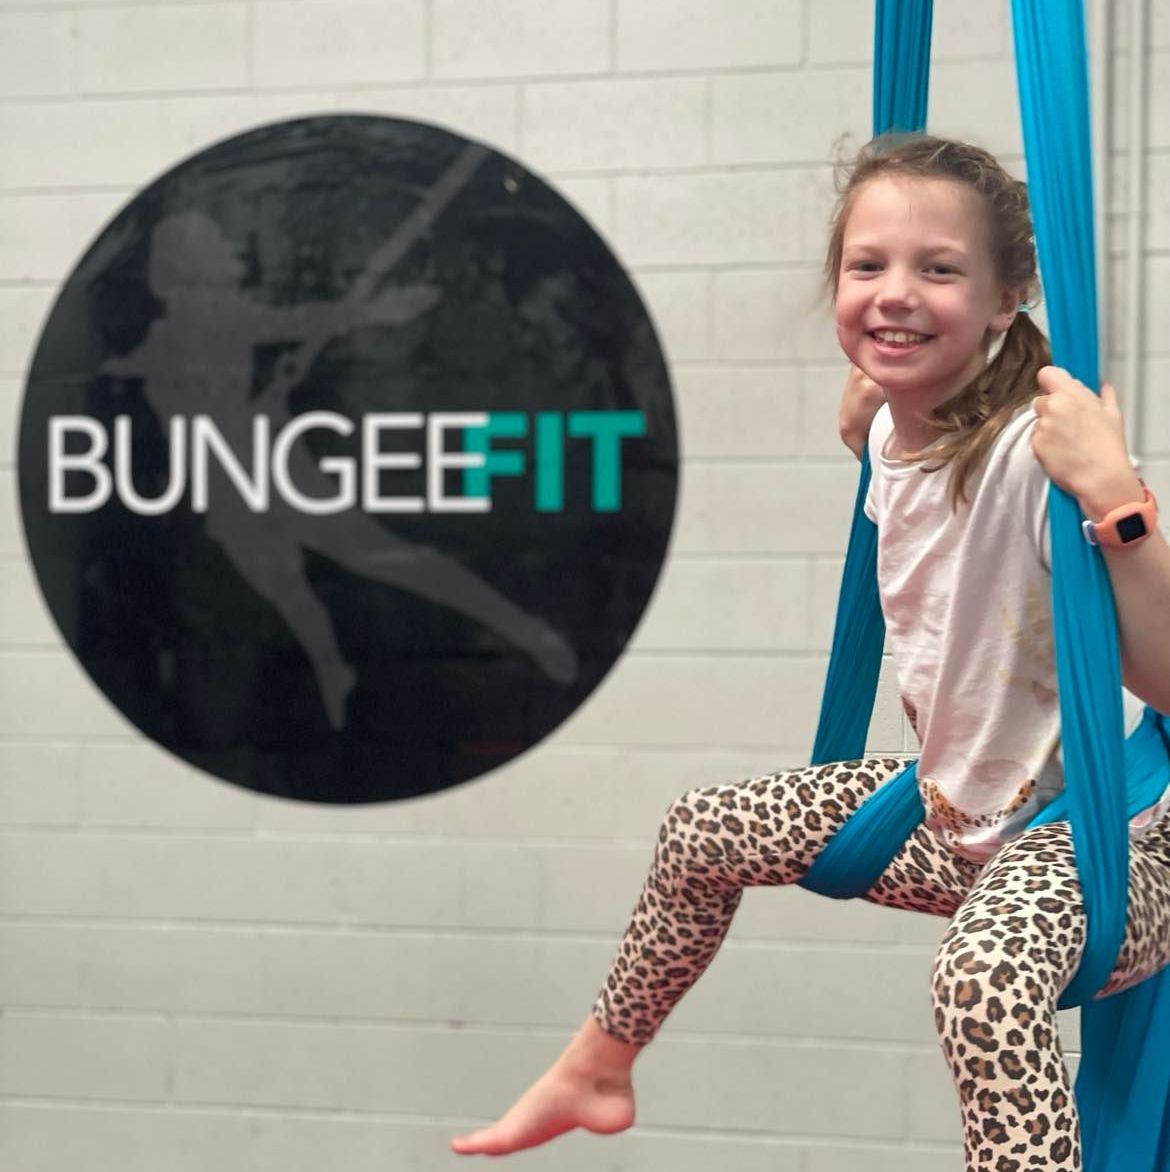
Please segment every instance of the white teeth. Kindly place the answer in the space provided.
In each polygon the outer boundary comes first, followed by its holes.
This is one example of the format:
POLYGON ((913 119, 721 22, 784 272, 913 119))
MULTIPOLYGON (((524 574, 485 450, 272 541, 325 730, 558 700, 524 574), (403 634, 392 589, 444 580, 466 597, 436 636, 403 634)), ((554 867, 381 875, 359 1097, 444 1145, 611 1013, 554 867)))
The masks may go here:
POLYGON ((928 335, 914 334, 901 331, 894 331, 880 330, 873 333, 878 340, 899 343, 914 343, 927 340, 928 335))

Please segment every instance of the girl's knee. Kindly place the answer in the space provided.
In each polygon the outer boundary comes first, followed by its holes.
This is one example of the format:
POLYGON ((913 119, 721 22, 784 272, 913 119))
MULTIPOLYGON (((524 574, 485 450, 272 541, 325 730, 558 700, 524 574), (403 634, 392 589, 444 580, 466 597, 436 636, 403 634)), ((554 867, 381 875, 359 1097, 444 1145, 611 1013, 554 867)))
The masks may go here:
POLYGON ((777 870, 783 870, 792 846, 787 830, 788 816, 782 803, 776 802, 775 779, 765 778, 729 786, 706 787, 690 790, 676 798, 668 808, 659 827, 656 868, 660 881, 673 886, 679 882, 701 891, 714 887, 759 885, 792 881, 777 870))
POLYGON ((1038 969, 1027 956, 1018 937, 990 930, 990 921, 982 921, 969 931, 953 924, 944 936, 932 966, 932 999, 936 1027, 941 1037, 964 1042, 972 1055, 994 1052, 1004 1037, 1032 1045, 1047 1045, 1058 990, 1044 967, 1038 969))
POLYGON ((669 852, 677 854, 683 853, 685 844, 705 829, 711 808, 710 789, 693 789, 680 795, 673 800, 665 812, 658 831, 658 843, 669 852))
POLYGON ((946 1021, 960 1014, 969 1014, 985 1004, 991 995, 990 976, 993 966, 975 943, 952 930, 946 932, 934 959, 931 975, 931 989, 936 1025, 941 1031, 946 1021))
POLYGON ((710 848, 703 849, 704 838, 710 838, 718 829, 718 824, 712 816, 711 789, 694 789, 681 794, 671 802, 664 815, 658 830, 655 858, 655 873, 659 887, 665 883, 673 887, 679 878, 696 870, 701 865, 705 867, 710 848))
POLYGON ((668 856, 682 860, 690 854, 712 862, 734 853, 736 844, 748 836, 751 817, 748 802, 741 792, 741 787, 724 786, 695 788, 684 793, 672 801, 663 818, 658 836, 661 849, 668 856))
POLYGON ((687 844, 705 844, 704 848, 711 858, 718 857, 720 845, 767 833, 770 814, 774 820, 776 808, 768 803, 774 795, 769 788, 776 779, 766 778, 730 785, 695 788, 680 795, 668 807, 659 830, 659 842, 675 853, 684 853, 687 844))

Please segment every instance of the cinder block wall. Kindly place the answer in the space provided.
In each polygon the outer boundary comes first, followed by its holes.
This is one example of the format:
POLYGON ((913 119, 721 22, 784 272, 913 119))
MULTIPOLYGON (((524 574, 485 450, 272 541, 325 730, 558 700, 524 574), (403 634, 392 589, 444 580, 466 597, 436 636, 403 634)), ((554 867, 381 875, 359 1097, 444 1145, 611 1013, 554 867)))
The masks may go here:
MULTIPOLYGON (((869 0, 179 0, 151 3, 0 1, 0 1103, 0 1164, 14 1172, 238 1172, 455 1168, 446 1136, 497 1113, 556 1055, 591 1003, 638 890, 662 810, 683 788, 804 763, 811 744, 857 467, 835 438, 835 410, 844 369, 826 312, 812 308, 829 208, 832 143, 842 132, 868 137, 873 7, 869 0), (499 773, 437 797, 340 811, 259 798, 188 771, 140 736, 93 690, 50 625, 27 564, 15 503, 13 442, 23 377, 41 323, 63 277, 112 213, 163 169, 224 136, 279 117, 340 110, 424 118, 489 142, 544 175, 584 211, 635 275, 668 350, 681 418, 684 470, 679 522, 661 585, 631 650, 588 704, 546 743, 499 773)), ((931 1029, 926 980, 941 922, 859 905, 834 905, 793 889, 748 893, 726 949, 639 1065, 639 1128, 621 1138, 571 1137, 517 1160, 530 1169, 707 1169, 715 1163, 745 1172, 930 1172, 960 1168, 957 1109, 931 1029)), ((937 5, 931 128, 982 142, 1023 173, 1007 5, 937 5)), ((1170 13, 1155 4, 1152 31, 1142 448, 1151 485, 1170 500, 1170 13)), ((1130 200, 1119 154, 1109 179, 1111 370, 1119 379, 1124 318, 1119 256, 1130 200)), ((896 752, 910 745, 893 689, 883 682, 870 748, 896 752)), ((1114 149, 1125 150, 1127 32, 1118 12, 1114 149)))

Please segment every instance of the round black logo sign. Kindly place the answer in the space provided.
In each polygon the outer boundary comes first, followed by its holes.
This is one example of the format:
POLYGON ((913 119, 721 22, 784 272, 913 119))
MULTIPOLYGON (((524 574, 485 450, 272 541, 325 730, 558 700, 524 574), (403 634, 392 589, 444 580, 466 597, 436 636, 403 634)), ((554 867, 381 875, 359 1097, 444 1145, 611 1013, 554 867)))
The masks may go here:
POLYGON ((222 142, 179 165, 135 198, 102 233, 64 285, 39 341, 24 397, 19 444, 21 511, 38 580, 64 637, 97 686, 144 734, 206 771, 258 791, 323 802, 383 801, 438 790, 489 771, 540 741, 584 701, 620 656, 650 597, 668 544, 677 490, 677 442, 670 382, 650 320, 627 276, 597 235, 559 195, 511 159, 432 126, 374 117, 339 115, 277 123, 222 142))

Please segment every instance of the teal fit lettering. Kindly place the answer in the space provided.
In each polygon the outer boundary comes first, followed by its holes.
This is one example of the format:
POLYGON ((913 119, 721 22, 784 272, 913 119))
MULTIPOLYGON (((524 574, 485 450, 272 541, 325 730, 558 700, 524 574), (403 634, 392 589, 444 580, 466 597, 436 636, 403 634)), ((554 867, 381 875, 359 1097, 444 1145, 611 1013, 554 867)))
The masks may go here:
POLYGON ((535 506, 538 512, 561 512, 564 507, 564 430, 561 412, 542 412, 537 415, 536 452, 536 495, 535 506))
POLYGON ((492 437, 515 439, 526 438, 528 430, 526 415, 521 412, 496 412, 489 414, 487 425, 465 429, 463 450, 484 455, 483 466, 465 469, 463 475, 463 494, 468 497, 490 498, 490 484, 493 476, 518 476, 523 474, 526 464, 524 452, 516 450, 498 450, 491 448, 492 437))
MULTIPOLYGON (((569 438, 589 440, 591 445, 591 506, 594 512, 615 512, 621 509, 622 491, 621 468, 622 441, 646 435, 645 415, 640 411, 581 411, 568 413, 542 412, 536 414, 533 449, 534 479, 534 505, 537 512, 558 513, 564 510, 565 489, 564 476, 566 423, 569 438)), ((490 500, 492 477, 522 475, 526 469, 525 452, 514 448, 501 450, 494 448, 491 440, 524 440, 528 438, 528 420, 523 412, 492 412, 483 426, 468 427, 464 432, 464 451, 482 457, 482 465, 463 470, 463 495, 490 500)))
POLYGON ((641 411, 602 411, 598 412, 575 412, 570 414, 568 430, 571 437, 587 437, 593 439, 593 509, 598 512, 617 511, 621 505, 620 452, 622 438, 636 438, 645 434, 645 418, 641 411))

